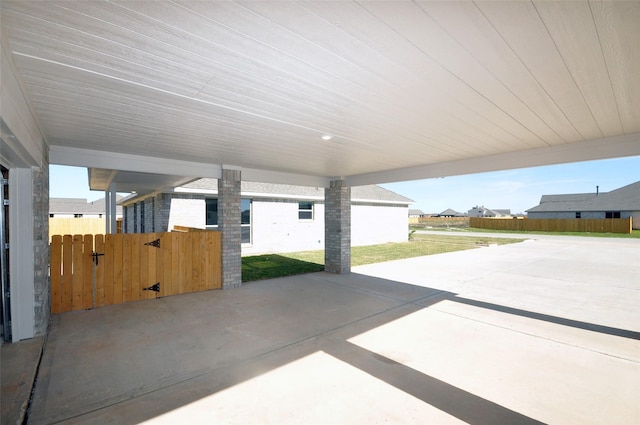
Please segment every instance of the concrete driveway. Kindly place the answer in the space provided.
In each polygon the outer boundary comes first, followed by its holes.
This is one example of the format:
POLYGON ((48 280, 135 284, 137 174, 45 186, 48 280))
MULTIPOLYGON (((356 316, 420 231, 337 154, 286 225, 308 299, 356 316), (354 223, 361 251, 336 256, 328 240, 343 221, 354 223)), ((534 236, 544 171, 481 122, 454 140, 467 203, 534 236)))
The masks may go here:
POLYGON ((608 424, 640 424, 640 240, 539 237, 523 243, 357 267, 348 276, 319 273, 247 284, 238 289, 191 294, 54 316, 47 340, 30 412, 28 424, 77 423, 87 424, 186 423, 304 424, 447 423, 505 424, 509 423, 608 424))

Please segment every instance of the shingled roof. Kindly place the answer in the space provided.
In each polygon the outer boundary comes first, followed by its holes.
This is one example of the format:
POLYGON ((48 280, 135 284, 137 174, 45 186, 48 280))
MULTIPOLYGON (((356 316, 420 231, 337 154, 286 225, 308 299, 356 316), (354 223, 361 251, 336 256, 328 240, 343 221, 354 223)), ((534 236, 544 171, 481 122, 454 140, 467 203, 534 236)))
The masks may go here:
POLYGON ((640 181, 639 181, 609 192, 576 194, 554 195, 543 195, 539 205, 526 211, 528 212, 560 212, 569 211, 573 212, 596 211, 640 211, 640 181))
POLYGON ((449 208, 439 213, 438 216, 443 217, 464 217, 467 215, 459 212, 449 208))
MULTIPOLYGON (((49 198, 49 214, 105 214, 106 211, 105 200, 106 199, 102 198, 92 202, 88 202, 86 198, 49 198)), ((116 206, 116 214, 122 214, 122 206, 116 206)), ((117 195, 117 202, 124 198, 119 195, 117 195)))
MULTIPOLYGON (((242 181, 241 184, 241 191, 244 196, 261 197, 278 197, 302 199, 317 200, 324 200, 324 188, 292 185, 242 181)), ((412 204, 414 201, 408 198, 376 185, 368 185, 364 186, 355 186, 351 188, 351 194, 352 202, 373 202, 390 203, 406 205, 412 204)), ((196 193, 217 193, 217 179, 203 178, 187 184, 176 189, 176 192, 185 191, 196 193)))

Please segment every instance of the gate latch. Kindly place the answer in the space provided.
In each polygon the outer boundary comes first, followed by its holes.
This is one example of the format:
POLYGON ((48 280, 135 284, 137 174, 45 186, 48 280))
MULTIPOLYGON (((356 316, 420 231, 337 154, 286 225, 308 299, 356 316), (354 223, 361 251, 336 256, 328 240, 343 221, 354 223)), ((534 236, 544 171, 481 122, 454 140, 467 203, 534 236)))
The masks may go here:
POLYGON ((92 252, 93 261, 97 267, 98 263, 98 258, 99 256, 103 256, 106 254, 102 253, 92 252))

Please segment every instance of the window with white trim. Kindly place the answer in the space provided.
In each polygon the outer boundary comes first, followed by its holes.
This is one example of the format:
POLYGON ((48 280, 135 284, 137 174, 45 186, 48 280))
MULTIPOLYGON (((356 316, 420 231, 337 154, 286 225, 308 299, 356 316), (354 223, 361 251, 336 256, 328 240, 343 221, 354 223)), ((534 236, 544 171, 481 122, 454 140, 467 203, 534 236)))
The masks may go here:
MULTIPOLYGON (((241 219, 241 243, 246 244, 251 244, 251 210, 252 200, 247 198, 242 198, 240 207, 241 219)), ((205 221, 207 228, 214 229, 218 228, 218 199, 208 198, 206 201, 206 221, 205 221)))
POLYGON ((307 201, 301 201, 299 202, 298 211, 298 216, 299 220, 313 220, 314 204, 313 202, 307 201))

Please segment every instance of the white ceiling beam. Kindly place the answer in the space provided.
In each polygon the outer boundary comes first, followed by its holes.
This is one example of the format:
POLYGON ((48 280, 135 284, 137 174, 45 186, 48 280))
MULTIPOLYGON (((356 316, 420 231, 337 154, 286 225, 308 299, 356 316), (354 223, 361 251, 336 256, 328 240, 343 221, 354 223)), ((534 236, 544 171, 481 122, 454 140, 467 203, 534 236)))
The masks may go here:
POLYGON ((355 186, 415 180, 504 170, 567 163, 632 156, 640 156, 640 133, 632 134, 552 146, 473 158, 387 171, 362 174, 351 176, 346 178, 348 186, 355 186))
POLYGON ((332 179, 325 177, 299 174, 273 171, 247 168, 241 168, 242 176, 242 181, 248 181, 268 183, 279 184, 284 184, 315 187, 328 187, 332 179))
POLYGON ((146 173, 184 176, 189 177, 198 177, 219 178, 221 174, 221 165, 211 164, 136 155, 60 146, 51 146, 49 156, 50 164, 74 166, 146 173))

